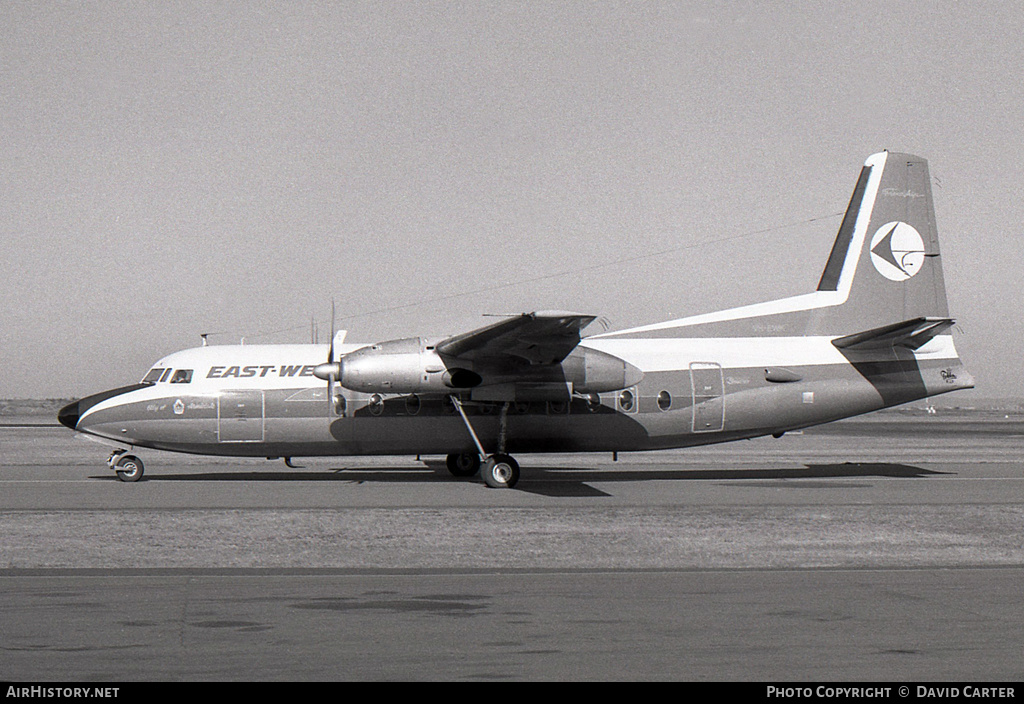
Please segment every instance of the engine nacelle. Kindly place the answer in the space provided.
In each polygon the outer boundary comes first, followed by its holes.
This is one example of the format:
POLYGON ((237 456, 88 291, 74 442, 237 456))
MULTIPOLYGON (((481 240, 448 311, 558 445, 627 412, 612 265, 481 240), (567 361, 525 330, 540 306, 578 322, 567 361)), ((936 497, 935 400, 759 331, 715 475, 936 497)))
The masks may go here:
POLYGON ((392 393, 397 394, 443 392, 449 392, 453 389, 470 388, 481 382, 481 377, 468 369, 447 368, 432 346, 427 344, 425 339, 416 337, 388 341, 361 348, 345 355, 341 362, 338 382, 346 389, 368 393, 392 393))
POLYGON ((618 357, 601 351, 578 346, 568 357, 559 364, 523 368, 514 373, 498 374, 485 377, 484 383, 471 391, 473 400, 500 402, 528 402, 539 401, 568 402, 576 394, 590 394, 616 391, 637 385, 644 377, 641 370, 618 357))
POLYGON ((571 383, 573 392, 584 394, 616 391, 636 385, 643 379, 643 372, 635 366, 616 356, 594 349, 578 346, 561 364, 566 381, 571 383))

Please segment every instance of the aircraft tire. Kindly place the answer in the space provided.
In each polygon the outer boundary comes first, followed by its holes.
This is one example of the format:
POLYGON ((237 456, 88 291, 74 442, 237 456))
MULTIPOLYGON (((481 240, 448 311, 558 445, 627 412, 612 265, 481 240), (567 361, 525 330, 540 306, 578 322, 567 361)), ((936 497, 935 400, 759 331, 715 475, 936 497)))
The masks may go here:
POLYGON ((481 464, 479 456, 474 453, 452 453, 446 456, 446 465, 449 471, 453 476, 460 477, 468 477, 473 476, 479 471, 481 464))
POLYGON ((519 480, 520 472, 519 464, 511 456, 503 454, 496 454, 487 458, 482 465, 480 470, 485 483, 492 488, 513 488, 519 480))
POLYGON ((139 458, 131 455, 123 455, 117 459, 115 466, 115 471, 118 479, 124 482, 136 482, 140 480, 144 473, 144 464, 139 458))

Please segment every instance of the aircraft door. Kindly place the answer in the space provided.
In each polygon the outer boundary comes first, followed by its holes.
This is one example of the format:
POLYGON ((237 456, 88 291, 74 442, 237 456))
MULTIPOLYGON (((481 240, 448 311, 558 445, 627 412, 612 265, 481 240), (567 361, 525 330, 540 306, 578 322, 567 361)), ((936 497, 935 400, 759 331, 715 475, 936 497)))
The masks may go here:
POLYGON ((264 390, 223 390, 218 398, 218 437, 220 442, 262 442, 264 438, 264 390))
POLYGON ((693 410, 693 433, 722 431, 724 425, 724 383, 722 366, 714 363, 695 363, 690 364, 692 390, 693 410))

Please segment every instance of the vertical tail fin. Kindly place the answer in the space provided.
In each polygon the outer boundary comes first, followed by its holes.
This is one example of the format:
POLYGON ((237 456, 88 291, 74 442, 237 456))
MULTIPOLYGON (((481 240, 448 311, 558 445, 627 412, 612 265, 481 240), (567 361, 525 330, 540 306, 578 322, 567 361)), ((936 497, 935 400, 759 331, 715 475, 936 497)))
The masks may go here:
POLYGON ((643 326, 595 337, 643 336, 648 337, 731 337, 828 336, 864 344, 863 337, 851 337, 863 332, 879 333, 891 340, 896 331, 911 330, 917 346, 949 327, 931 324, 949 320, 927 162, 920 157, 883 151, 866 159, 816 292, 643 326))
POLYGON ((975 382, 960 362, 948 330, 953 324, 947 305, 927 161, 912 155, 884 152, 868 157, 818 288, 818 295, 835 296, 837 304, 817 309, 813 324, 818 332, 834 336, 831 342, 877 390, 885 407, 972 386, 975 382))
POLYGON ((935 220, 929 172, 926 160, 912 155, 883 152, 867 158, 817 290, 836 292, 843 301, 841 305, 820 309, 818 323, 822 332, 844 334, 917 318, 947 318, 948 312, 935 220))

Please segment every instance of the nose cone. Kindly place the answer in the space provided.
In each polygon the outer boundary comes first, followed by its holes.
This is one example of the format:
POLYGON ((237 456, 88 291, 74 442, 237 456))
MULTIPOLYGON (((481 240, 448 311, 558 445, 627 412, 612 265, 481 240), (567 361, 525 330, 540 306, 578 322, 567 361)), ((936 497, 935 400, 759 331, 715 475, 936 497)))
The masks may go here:
MULTIPOLYGON (((83 398, 60 409, 57 416, 59 422, 70 429, 85 432, 89 432, 85 426, 79 428, 79 422, 83 415, 87 414, 92 407, 108 399, 139 389, 147 388, 151 384, 137 384, 123 387, 106 391, 83 398)), ((88 421, 85 425, 89 425, 88 421)))
POLYGON ((57 415, 58 421, 63 425, 73 430, 77 429, 77 424, 80 416, 79 407, 79 400, 67 405, 60 409, 57 415))

